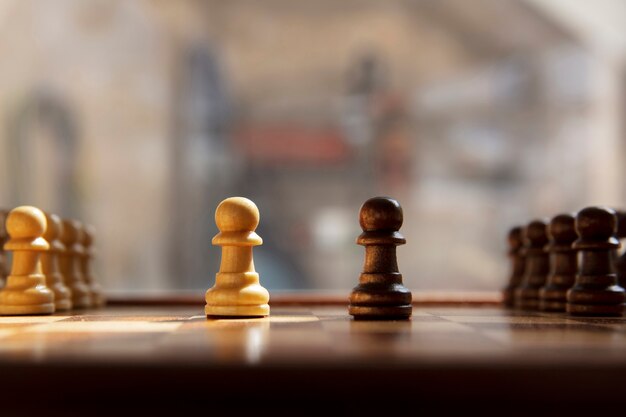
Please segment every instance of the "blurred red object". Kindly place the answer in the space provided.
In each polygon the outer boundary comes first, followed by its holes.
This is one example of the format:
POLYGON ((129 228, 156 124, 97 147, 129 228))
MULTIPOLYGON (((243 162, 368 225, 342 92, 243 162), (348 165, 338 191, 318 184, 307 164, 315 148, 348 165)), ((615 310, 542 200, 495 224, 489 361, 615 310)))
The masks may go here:
POLYGON ((234 132, 233 137, 237 151, 245 158, 252 162, 274 165, 283 164, 304 163, 313 165, 330 164, 345 162, 351 155, 351 150, 340 130, 329 128, 313 128, 298 126, 280 125, 278 126, 251 126, 240 128, 234 132))

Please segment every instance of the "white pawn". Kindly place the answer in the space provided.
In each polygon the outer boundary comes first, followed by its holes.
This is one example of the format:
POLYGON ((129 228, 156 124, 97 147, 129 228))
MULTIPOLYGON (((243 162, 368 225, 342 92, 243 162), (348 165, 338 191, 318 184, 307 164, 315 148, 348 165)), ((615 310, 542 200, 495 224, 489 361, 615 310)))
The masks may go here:
POLYGON ((41 254, 42 273, 45 275, 46 282, 46 286, 52 290, 55 296, 55 305, 56 311, 65 311, 72 309, 72 297, 71 290, 65 285, 64 278, 59 267, 59 254, 67 250, 59 238, 62 231, 62 224, 61 220, 57 215, 45 213, 47 224, 46 230, 43 236, 50 246, 49 250, 41 254))
POLYGON ((70 289, 72 296, 72 304, 74 309, 87 308, 92 306, 90 291, 84 280, 80 266, 80 258, 85 250, 81 244, 82 236, 82 230, 79 222, 72 220, 62 220, 62 230, 60 238, 66 249, 59 254, 59 265, 64 278, 66 286, 70 289))
POLYGON ((206 292, 206 301, 205 312, 206 316, 235 317, 261 317, 269 315, 269 292, 259 284, 259 274, 255 272, 252 248, 262 244, 262 239, 254 232, 259 222, 259 210, 251 200, 241 197, 231 197, 221 202, 216 210, 215 219, 217 226, 220 231, 212 240, 213 245, 222 246, 222 255, 220 269, 216 276, 216 284, 206 292))
POLYGON ((8 239, 8 236, 6 230, 6 219, 8 215, 8 211, 0 210, 0 289, 4 286, 6 278, 9 272, 8 262, 4 248, 4 245, 8 239))
POLYGON ((93 246, 93 242, 95 234, 95 228, 90 225, 83 225, 82 232, 82 239, 80 243, 82 244, 84 250, 80 260, 80 266, 85 282, 89 289, 91 295, 91 299, 94 307, 102 307, 107 303, 101 286, 98 282, 92 267, 92 263, 95 256, 95 250, 93 246))
POLYGON ((19 315, 50 314, 55 312, 54 293, 45 284, 45 277, 42 272, 40 260, 41 252, 49 250, 49 244, 42 236, 46 229, 46 217, 42 211, 32 206, 22 206, 14 209, 9 213, 6 223, 7 229, 10 239, 5 245, 5 250, 13 252, 12 268, 5 287, 0 293, 0 315, 19 315))

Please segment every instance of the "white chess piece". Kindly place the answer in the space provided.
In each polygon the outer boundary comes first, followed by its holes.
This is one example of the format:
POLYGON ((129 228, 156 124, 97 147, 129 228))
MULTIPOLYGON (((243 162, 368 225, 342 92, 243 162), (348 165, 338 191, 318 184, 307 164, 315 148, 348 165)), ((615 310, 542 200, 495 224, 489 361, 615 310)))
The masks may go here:
POLYGON ((70 288, 72 295, 72 303, 74 309, 81 308, 88 308, 92 306, 91 294, 84 280, 80 266, 81 259, 84 249, 81 243, 82 237, 82 232, 80 223, 74 220, 63 220, 62 224, 61 241, 65 246, 66 250, 59 254, 59 258, 61 270, 65 280, 65 284, 70 288))
POLYGON ((7 231, 10 237, 4 248, 13 253, 13 258, 10 275, 8 276, 6 285, 0 293, 0 315, 21 315, 50 314, 55 312, 54 295, 53 291, 46 286, 40 260, 40 254, 49 249, 49 244, 42 236, 46 230, 47 224, 45 214, 37 208, 30 206, 21 206, 12 210, 9 214, 6 221, 7 231))
POLYGON ((55 296, 55 307, 56 311, 61 311, 70 310, 72 307, 71 296, 72 298, 71 290, 65 285, 64 278, 59 268, 59 263, 58 256, 66 249, 59 239, 62 229, 61 219, 56 215, 46 213, 47 228, 43 236, 50 246, 49 250, 41 254, 42 271, 45 276, 46 286, 52 290, 55 296))
POLYGON ((259 274, 255 271, 253 259, 253 247, 262 244, 262 239, 254 232, 259 222, 259 211, 255 204, 248 199, 241 197, 231 197, 221 202, 216 210, 215 219, 217 226, 220 231, 212 240, 213 245, 222 246, 222 253, 220 269, 216 276, 216 284, 206 292, 206 303, 205 312, 207 316, 236 317, 261 317, 269 315, 269 292, 259 284, 259 274))

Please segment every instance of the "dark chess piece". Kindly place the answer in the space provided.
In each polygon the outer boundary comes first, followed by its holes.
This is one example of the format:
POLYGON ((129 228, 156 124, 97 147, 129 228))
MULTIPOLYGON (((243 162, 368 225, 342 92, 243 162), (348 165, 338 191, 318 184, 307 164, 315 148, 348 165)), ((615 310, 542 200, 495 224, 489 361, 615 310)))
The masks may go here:
POLYGON ((524 244, 523 237, 524 231, 523 227, 513 227, 508 234, 508 242, 509 248, 508 255, 511 265, 511 272, 509 282, 503 291, 503 304, 508 307, 513 307, 515 303, 515 291, 521 284, 524 276, 525 264, 524 244))
POLYGON ((398 269, 396 254, 396 246, 405 244, 407 240, 398 232, 403 222, 403 214, 401 206, 396 200, 385 197, 375 197, 366 201, 360 209, 359 221, 363 232, 357 239, 356 243, 365 246, 365 260, 358 286, 354 288, 350 296, 349 312, 355 319, 376 320, 408 319, 412 313, 412 294, 402 283, 402 276, 398 269))
POLYGON ((575 285, 567 292, 567 312, 574 315, 618 316, 622 314, 624 309, 625 296, 624 289, 617 285, 617 276, 614 272, 612 262, 614 258, 614 252, 620 245, 615 235, 617 231, 617 215, 612 209, 601 207, 589 207, 584 209, 577 214, 575 224, 578 238, 574 243, 573 248, 580 251, 580 261, 575 285))
MULTIPOLYGON (((616 249, 615 254, 614 268, 617 274, 618 279, 618 283, 622 288, 626 288, 626 251, 624 251, 620 257, 619 253, 616 249)), ((626 211, 617 211, 617 220, 618 224, 617 231, 617 236, 619 240, 626 239, 626 211)))
POLYGON ((526 227, 524 235, 524 249, 526 257, 525 270, 521 286, 516 289, 515 294, 515 306, 525 310, 537 310, 539 307, 539 290, 545 285, 549 269, 549 261, 548 254, 545 250, 545 246, 548 242, 547 231, 547 223, 543 220, 534 220, 526 227))
POLYGON ((549 244, 545 247, 549 254, 550 262, 550 271, 548 275, 546 285, 540 289, 539 294, 540 301, 539 306, 540 310, 547 311, 562 312, 566 311, 567 299, 567 292, 575 283, 577 271, 577 252, 572 246, 577 237, 575 226, 575 217, 569 214, 561 214, 554 217, 549 224, 548 229, 549 244))

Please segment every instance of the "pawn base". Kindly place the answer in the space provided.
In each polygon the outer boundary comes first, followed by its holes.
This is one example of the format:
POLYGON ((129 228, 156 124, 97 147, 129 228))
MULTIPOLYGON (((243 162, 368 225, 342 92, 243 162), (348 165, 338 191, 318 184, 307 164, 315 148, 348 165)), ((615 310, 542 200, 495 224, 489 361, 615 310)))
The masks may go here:
POLYGON ((502 292, 502 301, 505 307, 513 307, 515 303, 514 288, 512 288, 506 287, 502 292))
POLYGON ((530 311, 534 311, 539 309, 539 300, 537 299, 519 299, 517 300, 516 301, 516 308, 523 310, 530 311))
POLYGON ((539 310, 539 291, 540 287, 525 286, 518 288, 515 292, 515 307, 518 309, 530 311, 539 310))
POLYGON ((56 300, 55 303, 55 310, 58 311, 67 311, 72 309, 72 305, 71 300, 67 299, 65 300, 56 300))
POLYGON ((42 315, 53 314, 55 311, 55 303, 46 303, 48 304, 26 305, 0 305, 0 315, 42 315))
POLYGON ((93 295, 93 307, 100 308, 104 307, 106 304, 106 300, 103 295, 97 294, 99 295, 93 295))
POLYGON ((261 305, 236 305, 232 306, 210 305, 205 305, 205 315, 208 317, 232 318, 251 317, 265 317, 270 315, 270 308, 268 304, 263 304, 261 305))
POLYGON ((410 318, 412 314, 412 305, 391 306, 382 306, 350 305, 349 308, 349 314, 353 316, 355 320, 405 320, 410 318))
POLYGON ((566 312, 567 303, 565 301, 551 300, 540 300, 539 305, 539 310, 549 312, 566 312))
POLYGON ((624 304, 616 304, 612 305, 608 304, 579 304, 567 303, 567 313, 571 315, 582 316, 621 316, 624 311, 624 304))
POLYGON ((72 302, 74 310, 75 309, 84 309, 92 307, 91 300, 92 299, 88 296, 85 296, 81 297, 73 297, 72 302))

